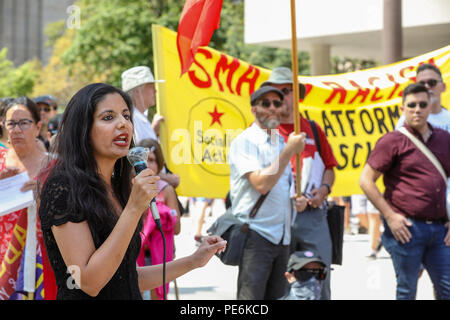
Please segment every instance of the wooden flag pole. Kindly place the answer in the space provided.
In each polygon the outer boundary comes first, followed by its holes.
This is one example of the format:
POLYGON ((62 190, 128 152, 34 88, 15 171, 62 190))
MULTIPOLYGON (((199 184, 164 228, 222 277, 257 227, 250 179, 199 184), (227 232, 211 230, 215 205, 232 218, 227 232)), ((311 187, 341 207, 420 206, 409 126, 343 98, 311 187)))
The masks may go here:
MULTIPOLYGON (((296 134, 299 134, 301 130, 300 122, 299 105, 298 107, 299 99, 299 94, 298 71, 298 61, 297 44, 296 21, 296 13, 295 0, 291 0, 291 26, 292 60, 293 86, 293 102, 294 124, 294 130, 296 134)), ((300 196, 301 194, 301 177, 300 156, 299 152, 296 156, 296 187, 297 195, 300 196)))

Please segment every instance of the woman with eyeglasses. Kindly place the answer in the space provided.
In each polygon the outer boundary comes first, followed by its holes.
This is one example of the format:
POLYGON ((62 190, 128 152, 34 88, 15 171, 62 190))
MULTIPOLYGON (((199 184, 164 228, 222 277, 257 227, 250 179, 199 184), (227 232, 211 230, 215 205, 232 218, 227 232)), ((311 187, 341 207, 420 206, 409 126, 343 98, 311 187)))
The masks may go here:
MULTIPOLYGON (((47 153, 40 148, 36 141, 41 126, 39 110, 34 102, 26 97, 20 97, 11 101, 5 108, 2 126, 9 138, 9 148, 0 150, 0 180, 23 173, 27 174, 29 179, 21 189, 22 192, 31 191, 36 195, 37 187, 36 178, 41 169, 45 166, 47 159, 47 153)), ((6 255, 10 258, 11 250, 18 251, 17 247, 9 243, 16 241, 15 237, 21 233, 21 228, 27 229, 27 217, 29 209, 25 208, 14 212, 7 213, 0 217, 0 263, 2 263, 6 255)), ((16 281, 17 272, 14 272, 8 276, 12 279, 2 279, 0 276, 0 289, 6 290, 8 295, 12 294, 14 291, 12 287, 7 285, 12 280, 16 281), (1 285, 6 284, 6 288, 1 285)), ((9 263, 9 258, 3 265, 4 267, 14 271, 20 263, 21 259, 17 259, 15 263, 9 263)), ((40 233, 39 225, 36 232, 40 233)), ((35 207, 35 204, 30 207, 35 207)))

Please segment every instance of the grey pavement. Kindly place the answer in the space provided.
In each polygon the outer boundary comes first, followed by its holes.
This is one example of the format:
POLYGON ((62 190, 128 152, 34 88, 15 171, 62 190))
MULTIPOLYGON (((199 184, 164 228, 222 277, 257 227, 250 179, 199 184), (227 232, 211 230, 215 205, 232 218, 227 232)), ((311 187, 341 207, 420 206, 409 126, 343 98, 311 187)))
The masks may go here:
MULTIPOLYGON (((395 276, 390 256, 383 248, 379 253, 377 259, 373 260, 366 257, 369 251, 369 236, 365 234, 344 235, 344 249, 342 266, 332 265, 333 270, 331 274, 331 291, 333 300, 395 300, 395 276)), ((213 257, 205 267, 194 270, 176 280, 179 300, 235 300, 236 294, 238 267, 224 265, 217 257, 213 257)), ((196 250, 194 238, 198 214, 198 208, 193 208, 188 216, 183 216, 181 220, 181 233, 175 237, 176 257, 182 257, 192 253, 196 250)), ((417 300, 434 300, 432 285, 426 270, 418 282, 417 300)), ((209 227, 218 215, 222 214, 225 210, 223 202, 216 200, 213 206, 213 213, 211 217, 207 214, 203 227, 204 231, 209 227)), ((176 300, 174 282, 171 282, 168 300, 176 300)))

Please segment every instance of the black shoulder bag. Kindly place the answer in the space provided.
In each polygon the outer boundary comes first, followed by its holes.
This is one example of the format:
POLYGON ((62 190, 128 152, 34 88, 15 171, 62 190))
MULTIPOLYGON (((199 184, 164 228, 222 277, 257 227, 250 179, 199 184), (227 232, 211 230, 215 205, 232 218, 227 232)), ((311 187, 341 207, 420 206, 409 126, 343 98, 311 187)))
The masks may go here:
MULTIPOLYGON (((242 258, 244 249, 248 235, 249 228, 249 224, 241 222, 232 212, 232 207, 229 207, 224 214, 217 219, 207 231, 210 235, 218 235, 227 241, 227 246, 224 252, 216 254, 225 265, 238 266, 242 258)), ((254 218, 262 204, 268 193, 260 196, 250 212, 249 217, 254 218)))

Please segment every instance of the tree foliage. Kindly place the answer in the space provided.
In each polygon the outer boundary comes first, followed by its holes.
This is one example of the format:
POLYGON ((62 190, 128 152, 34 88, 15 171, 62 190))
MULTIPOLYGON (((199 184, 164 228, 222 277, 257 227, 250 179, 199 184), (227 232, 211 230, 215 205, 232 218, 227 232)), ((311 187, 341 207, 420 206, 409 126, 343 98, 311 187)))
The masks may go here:
POLYGON ((0 97, 11 97, 24 96, 28 95, 32 92, 35 81, 38 76, 38 71, 40 68, 40 63, 36 60, 29 61, 18 67, 14 66, 13 62, 7 59, 7 48, 0 50, 0 97))
POLYGON ((50 40, 49 32, 63 35, 48 41, 47 45, 53 45, 53 53, 47 65, 40 70, 39 76, 36 80, 32 95, 34 97, 41 95, 50 94, 55 97, 60 107, 65 106, 73 95, 81 88, 86 85, 93 82, 102 82, 107 81, 107 76, 100 74, 91 77, 86 75, 83 71, 84 67, 82 63, 76 62, 69 66, 63 63, 61 58, 67 48, 71 46, 75 34, 73 30, 66 30, 62 33, 58 30, 64 29, 64 24, 62 25, 58 22, 48 25, 45 32, 50 40))
MULTIPOLYGON (((179 0, 80 0, 76 3, 81 9, 81 28, 77 30, 72 43, 62 57, 64 63, 71 66, 78 62, 82 63, 83 73, 89 77, 96 74, 104 74, 110 83, 120 87, 120 75, 124 70, 137 65, 144 65, 153 66, 153 53, 151 29, 151 24, 158 24, 176 31, 184 2, 179 0)), ((214 33, 210 46, 218 50, 253 64, 268 68, 291 65, 290 50, 264 47, 244 44, 243 36, 244 32, 244 6, 242 1, 224 1, 222 10, 220 28, 214 33)), ((300 52, 299 59, 300 73, 307 74, 309 70, 308 55, 300 52)))
POLYGON ((378 64, 376 61, 367 59, 359 59, 347 57, 340 57, 334 56, 331 60, 331 73, 344 73, 376 67, 378 64))
MULTIPOLYGON (((139 65, 146 65, 153 68, 152 24, 158 24, 175 31, 178 27, 178 23, 185 1, 181 0, 79 0, 74 3, 81 9, 81 21, 79 29, 66 29, 63 20, 53 24, 46 29, 48 40, 47 44, 54 46, 53 56, 37 83, 34 93, 39 94, 49 93, 66 102, 83 84, 96 81, 107 82, 119 87, 121 86, 121 73, 128 68, 139 65)), ((212 48, 255 65, 270 69, 279 66, 291 67, 291 51, 287 49, 273 48, 256 45, 245 45, 244 40, 244 2, 237 0, 224 0, 219 29, 215 31, 210 43, 212 48)), ((332 57, 332 73, 338 73, 373 66, 371 62, 332 57)), ((299 74, 310 75, 309 53, 300 51, 298 56, 299 74)))
POLYGON ((120 86, 120 75, 124 70, 137 65, 153 66, 153 53, 151 31, 151 25, 155 23, 174 28, 177 24, 182 8, 179 1, 169 0, 162 1, 128 0, 80 0, 76 3, 81 9, 81 28, 77 30, 72 43, 62 57, 64 63, 72 66, 76 63, 82 63, 83 72, 89 77, 98 74, 104 74, 112 85, 120 86))

